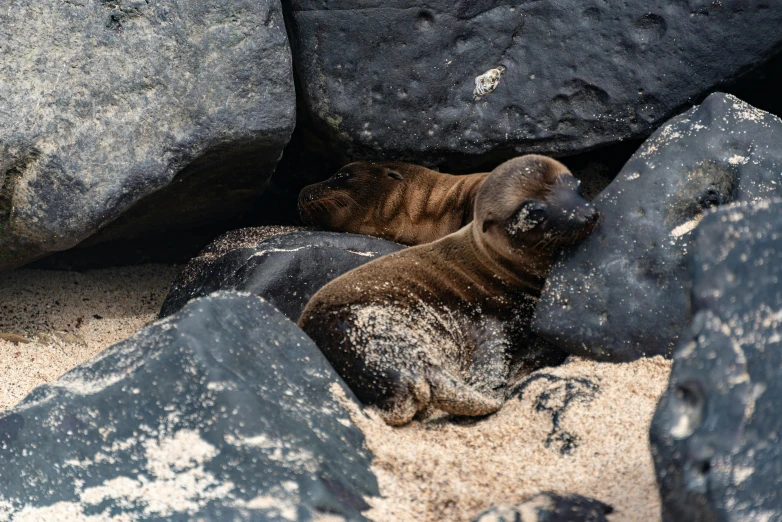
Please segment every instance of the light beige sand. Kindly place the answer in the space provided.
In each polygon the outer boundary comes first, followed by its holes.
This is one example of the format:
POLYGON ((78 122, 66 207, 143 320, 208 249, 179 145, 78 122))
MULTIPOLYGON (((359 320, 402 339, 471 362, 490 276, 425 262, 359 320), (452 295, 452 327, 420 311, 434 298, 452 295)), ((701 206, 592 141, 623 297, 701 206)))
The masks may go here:
POLYGON ((364 413, 351 406, 353 419, 365 434, 369 448, 375 456, 373 467, 379 481, 382 499, 367 499, 373 508, 366 515, 376 521, 470 521, 484 510, 499 504, 514 504, 543 490, 582 494, 610 504, 617 510, 610 520, 634 522, 659 521, 659 498, 647 440, 649 424, 659 396, 667 385, 670 363, 659 357, 626 364, 597 363, 576 358, 561 366, 538 371, 535 378, 523 391, 523 400, 512 399, 496 414, 471 425, 429 420, 423 423, 416 421, 402 428, 388 427, 372 409, 364 413), (559 410, 560 427, 547 447, 546 442, 553 429, 553 416, 559 410), (562 452, 565 440, 575 440, 570 452, 562 452))
POLYGON ((51 381, 106 348, 130 336, 155 318, 177 271, 175 267, 160 265, 144 265, 134 267, 89 271, 83 273, 21 269, 0 275, 0 334, 13 334, 33 342, 9 342, 0 335, 0 410, 10 407, 26 396, 35 386, 51 381))

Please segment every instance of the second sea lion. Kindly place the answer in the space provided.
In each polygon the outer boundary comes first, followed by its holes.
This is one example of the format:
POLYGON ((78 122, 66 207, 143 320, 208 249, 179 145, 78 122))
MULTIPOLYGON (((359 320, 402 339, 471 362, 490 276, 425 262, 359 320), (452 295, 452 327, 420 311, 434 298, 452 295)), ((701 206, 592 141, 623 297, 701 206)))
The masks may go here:
POLYGON ((334 231, 348 232, 375 236, 406 245, 417 245, 437 240, 459 229, 472 220, 475 195, 488 174, 453 175, 441 173, 413 164, 397 162, 356 162, 345 166, 327 180, 305 187, 299 195, 299 213, 304 222, 334 231))
POLYGON ((390 254, 355 269, 330 282, 314 295, 299 318, 299 325, 316 343, 363 403, 376 405, 388 424, 399 425, 409 422, 417 412, 433 407, 453 414, 474 416, 492 413, 503 405, 508 377, 522 366, 534 366, 561 358, 561 353, 536 339, 527 327, 547 275, 558 251, 565 245, 579 242, 593 229, 598 217, 597 211, 579 195, 579 183, 562 164, 545 156, 528 155, 503 163, 487 177, 476 197, 473 222, 438 241, 390 254))

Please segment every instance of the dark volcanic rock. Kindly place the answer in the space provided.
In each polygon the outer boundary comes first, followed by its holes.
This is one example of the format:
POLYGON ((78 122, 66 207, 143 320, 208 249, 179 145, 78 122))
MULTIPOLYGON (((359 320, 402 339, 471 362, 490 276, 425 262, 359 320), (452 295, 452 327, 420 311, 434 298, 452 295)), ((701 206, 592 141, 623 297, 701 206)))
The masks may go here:
POLYGON ((652 423, 650 437, 666 522, 685 520, 699 522, 765 520, 782 520, 782 353, 782 202, 742 204, 720 210, 705 217, 697 229, 691 265, 693 279, 692 298, 694 316, 688 336, 682 339, 675 350, 670 384, 659 404, 652 423))
POLYGON ((360 512, 368 507, 363 497, 379 494, 362 434, 352 423, 342 400, 356 400, 308 337, 270 305, 258 297, 233 293, 218 293, 192 303, 177 315, 152 325, 54 382, 35 389, 20 405, 0 415, 0 519, 26 514, 25 520, 244 520, 311 520, 319 513, 331 513, 353 520, 363 520, 360 512))
POLYGON ((494 151, 572 153, 634 137, 643 137, 695 99, 773 56, 782 43, 782 10, 767 0, 631 0, 618 8, 604 1, 446 0, 292 0, 290 17, 294 52, 305 104, 317 125, 354 157, 381 155, 405 160, 438 162, 452 155, 476 155, 494 151), (474 99, 475 78, 499 66, 506 68, 495 90, 478 100, 474 99))
POLYGON ((543 492, 514 506, 506 506, 494 508, 483 513, 476 518, 473 522, 607 522, 606 515, 613 512, 613 507, 596 500, 575 494, 563 495, 552 492, 543 492))
POLYGON ((645 355, 668 354, 688 324, 687 293, 689 278, 686 269, 686 256, 692 242, 692 233, 705 209, 734 201, 750 201, 765 197, 782 196, 782 120, 754 108, 731 96, 714 93, 700 105, 673 119, 647 140, 610 185, 593 202, 601 213, 601 220, 593 233, 577 247, 564 253, 554 267, 536 311, 532 328, 568 352, 611 361, 631 360, 645 355))
POLYGON ((132 0, 48 2, 21 0, 0 12, 0 40, 2 47, 0 94, 0 269, 8 269, 48 253, 70 248, 112 222, 135 203, 132 214, 114 224, 101 235, 105 238, 126 237, 183 225, 210 222, 249 208, 267 182, 294 127, 295 100, 289 44, 278 0, 210 0, 186 2, 132 0))
POLYGON ((224 238, 220 238, 182 271, 161 308, 160 317, 165 317, 181 309, 188 301, 220 289, 246 291, 263 297, 275 306, 292 321, 297 321, 308 301, 322 286, 342 274, 383 255, 402 250, 404 246, 381 239, 355 234, 312 231, 289 233, 254 243, 252 237, 261 237, 246 228, 249 239, 245 238, 242 230, 231 233, 224 238), (228 251, 226 244, 235 246, 228 251), (215 253, 222 253, 221 257, 215 257, 215 253))

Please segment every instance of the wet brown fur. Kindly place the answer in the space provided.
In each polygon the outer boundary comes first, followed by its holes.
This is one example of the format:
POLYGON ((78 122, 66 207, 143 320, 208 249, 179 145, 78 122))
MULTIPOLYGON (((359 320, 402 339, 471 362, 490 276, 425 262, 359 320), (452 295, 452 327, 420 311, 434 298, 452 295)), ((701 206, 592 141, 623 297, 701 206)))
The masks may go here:
POLYGON ((299 196, 299 214, 305 223, 330 230, 363 234, 380 237, 403 244, 416 245, 434 241, 454 232, 472 220, 474 199, 488 173, 465 175, 453 175, 441 173, 413 164, 397 162, 356 162, 346 166, 328 180, 305 187, 299 196))
POLYGON ((577 194, 577 183, 562 164, 546 157, 530 155, 508 161, 493 171, 477 194, 473 222, 440 240, 386 256, 351 271, 329 283, 311 299, 298 322, 364 403, 377 405, 388 424, 399 425, 409 422, 416 413, 432 407, 459 415, 485 415, 500 409, 509 377, 519 369, 561 360, 562 354, 531 335, 527 326, 555 255, 562 245, 583 239, 594 226, 595 210, 577 194), (539 216, 529 210, 548 201, 546 217, 530 230, 526 230, 527 222, 539 216))

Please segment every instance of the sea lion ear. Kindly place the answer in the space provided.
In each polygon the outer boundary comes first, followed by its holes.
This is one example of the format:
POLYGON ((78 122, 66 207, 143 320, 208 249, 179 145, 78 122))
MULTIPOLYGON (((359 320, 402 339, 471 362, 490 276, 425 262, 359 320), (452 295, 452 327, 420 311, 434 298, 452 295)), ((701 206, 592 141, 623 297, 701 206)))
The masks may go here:
POLYGON ((485 233, 492 224, 496 223, 496 219, 494 218, 493 214, 489 213, 484 219, 482 225, 482 232, 485 233))
POLYGON ((387 175, 392 178, 399 180, 404 180, 404 178, 400 173, 393 170, 387 170, 387 175))

